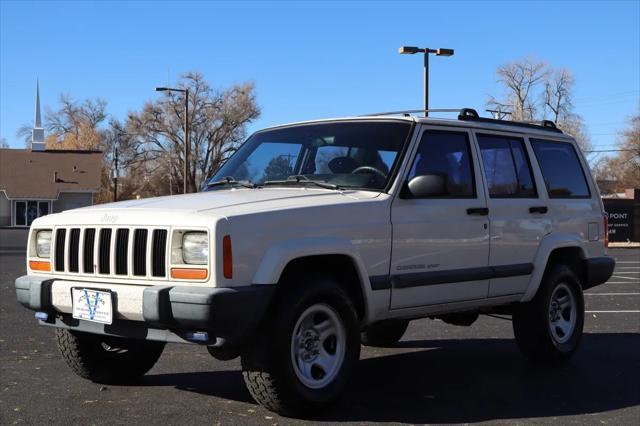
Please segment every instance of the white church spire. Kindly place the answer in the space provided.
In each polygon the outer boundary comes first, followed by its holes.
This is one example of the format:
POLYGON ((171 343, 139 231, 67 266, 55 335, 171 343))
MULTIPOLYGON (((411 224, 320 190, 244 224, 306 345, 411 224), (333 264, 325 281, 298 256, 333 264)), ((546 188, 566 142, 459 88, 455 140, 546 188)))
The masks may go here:
POLYGON ((44 129, 42 128, 41 117, 40 101, 39 88, 39 82, 37 79, 36 84, 35 114, 34 126, 32 132, 31 151, 40 151, 45 150, 45 144, 44 129))

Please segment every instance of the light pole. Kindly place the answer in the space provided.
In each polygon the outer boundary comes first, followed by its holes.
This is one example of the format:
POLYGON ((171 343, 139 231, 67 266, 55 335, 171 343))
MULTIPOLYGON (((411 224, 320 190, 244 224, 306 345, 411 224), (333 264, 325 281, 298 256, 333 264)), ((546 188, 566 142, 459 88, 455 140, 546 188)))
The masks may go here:
POLYGON ((410 54, 423 53, 424 55, 424 114, 426 118, 428 115, 428 98, 429 76, 429 54, 434 54, 437 56, 454 56, 454 49, 437 48, 439 49, 421 48, 410 46, 403 46, 399 48, 399 54, 410 54))
POLYGON ((185 136, 184 140, 185 144, 184 155, 184 172, 183 193, 187 194, 188 190, 187 182, 189 173, 189 155, 190 151, 189 120, 189 89, 183 89, 163 87, 156 87, 155 91, 162 92, 166 91, 173 92, 180 92, 185 94, 185 115, 184 122, 185 136))

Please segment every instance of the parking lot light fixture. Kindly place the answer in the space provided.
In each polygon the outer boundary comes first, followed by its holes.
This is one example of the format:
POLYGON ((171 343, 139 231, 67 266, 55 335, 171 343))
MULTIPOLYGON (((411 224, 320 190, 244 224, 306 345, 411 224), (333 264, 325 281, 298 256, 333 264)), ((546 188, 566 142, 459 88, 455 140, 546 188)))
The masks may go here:
POLYGON ((426 118, 428 115, 428 97, 429 75, 428 76, 429 68, 429 54, 434 54, 437 56, 454 56, 454 49, 442 48, 435 49, 425 48, 421 48, 413 46, 402 46, 398 49, 400 54, 409 54, 424 53, 424 114, 426 118))

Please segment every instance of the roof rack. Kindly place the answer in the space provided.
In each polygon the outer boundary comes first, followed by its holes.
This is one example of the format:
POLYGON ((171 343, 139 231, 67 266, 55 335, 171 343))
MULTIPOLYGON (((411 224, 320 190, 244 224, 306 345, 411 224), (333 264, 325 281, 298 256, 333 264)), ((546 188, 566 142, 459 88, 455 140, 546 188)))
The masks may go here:
POLYGON ((521 127, 532 128, 540 130, 546 130, 558 133, 563 133, 561 129, 558 128, 554 122, 549 120, 533 121, 518 121, 504 120, 484 117, 480 117, 477 111, 471 108, 461 108, 457 109, 421 109, 397 111, 368 114, 364 116, 402 115, 408 116, 413 113, 436 112, 458 112, 457 120, 466 121, 482 122, 521 127))
POLYGON ((492 118, 480 117, 475 109, 467 108, 462 108, 458 116, 458 120, 479 122, 483 122, 530 128, 534 128, 540 130, 547 130, 559 133, 563 133, 561 129, 558 128, 554 122, 549 120, 533 121, 516 121, 496 119, 492 118))

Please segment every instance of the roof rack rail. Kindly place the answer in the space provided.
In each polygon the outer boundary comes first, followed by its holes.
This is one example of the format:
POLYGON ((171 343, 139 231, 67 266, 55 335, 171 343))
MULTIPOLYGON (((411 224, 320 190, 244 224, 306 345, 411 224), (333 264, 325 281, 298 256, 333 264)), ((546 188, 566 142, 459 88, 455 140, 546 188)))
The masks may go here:
POLYGON ((522 127, 533 128, 540 130, 546 130, 558 133, 563 133, 561 129, 558 128, 554 122, 549 120, 533 121, 516 121, 496 119, 492 118, 480 117, 476 111, 472 109, 464 108, 461 112, 458 117, 459 120, 491 123, 522 127))
POLYGON ((420 109, 396 111, 372 113, 363 115, 364 116, 404 115, 408 116, 413 113, 436 112, 458 112, 457 120, 466 121, 482 122, 521 127, 532 128, 540 130, 546 130, 558 133, 563 133, 561 129, 558 128, 554 122, 549 120, 533 121, 518 121, 504 120, 484 117, 480 117, 477 111, 472 108, 459 108, 455 109, 420 109))
POLYGON ((458 108, 456 109, 426 109, 428 110, 423 109, 405 110, 398 111, 380 112, 361 115, 364 116, 373 116, 396 115, 409 115, 413 113, 436 112, 456 112, 460 113, 463 109, 458 108))

